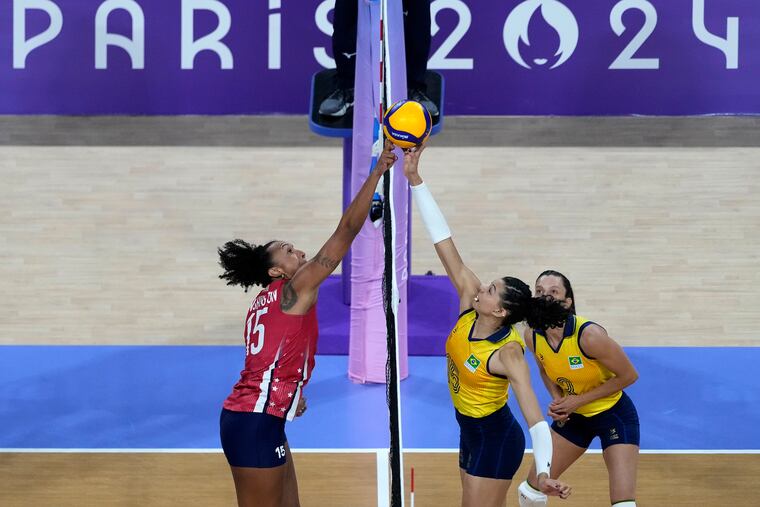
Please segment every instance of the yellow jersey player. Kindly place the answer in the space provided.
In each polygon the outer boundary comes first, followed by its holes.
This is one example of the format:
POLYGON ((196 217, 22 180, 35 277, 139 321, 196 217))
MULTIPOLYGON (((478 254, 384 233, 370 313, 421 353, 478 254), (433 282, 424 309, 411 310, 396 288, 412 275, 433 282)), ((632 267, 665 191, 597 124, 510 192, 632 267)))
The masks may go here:
MULTIPOLYGON (((563 325, 546 328, 527 328, 524 335, 528 346, 534 354, 543 380, 553 399, 549 406, 548 414, 554 421, 552 428, 553 449, 552 470, 557 478, 583 454, 596 436, 600 438, 604 460, 608 469, 610 500, 614 507, 635 507, 636 476, 639 447, 639 420, 635 406, 623 389, 637 380, 638 374, 623 350, 601 326, 575 314, 574 294, 569 280, 559 272, 548 270, 537 278, 535 290, 536 296, 560 302, 572 313, 563 325)), ((531 472, 527 480, 518 488, 521 507, 537 507, 547 505, 547 496, 536 489, 536 474, 531 472)))
POLYGON ((460 316, 446 343, 449 388, 460 430, 460 477, 462 485, 462 507, 499 507, 504 505, 511 480, 522 460, 525 447, 525 437, 507 404, 509 386, 513 388, 530 431, 536 462, 536 485, 544 494, 566 498, 571 491, 568 486, 551 478, 551 435, 531 386, 528 366, 524 358, 524 343, 513 325, 526 319, 535 325, 554 325, 565 321, 570 312, 560 304, 540 298, 532 298, 529 286, 517 278, 505 277, 483 285, 476 275, 465 266, 457 250, 445 219, 418 172, 418 160, 425 146, 405 151, 404 171, 411 185, 413 196, 438 255, 460 298, 460 316))

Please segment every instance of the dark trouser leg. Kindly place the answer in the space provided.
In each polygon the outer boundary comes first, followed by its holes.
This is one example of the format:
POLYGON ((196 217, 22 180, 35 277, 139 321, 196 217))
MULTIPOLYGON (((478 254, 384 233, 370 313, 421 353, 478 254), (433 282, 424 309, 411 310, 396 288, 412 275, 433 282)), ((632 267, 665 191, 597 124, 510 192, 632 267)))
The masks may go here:
POLYGON ((334 31, 332 38, 332 46, 338 74, 338 86, 345 89, 354 87, 358 9, 358 0, 336 0, 333 19, 334 31))
POLYGON ((404 28, 406 52, 407 82, 409 88, 420 88, 424 90, 424 76, 427 69, 427 62, 429 55, 431 43, 431 27, 430 0, 403 0, 404 20, 404 28))

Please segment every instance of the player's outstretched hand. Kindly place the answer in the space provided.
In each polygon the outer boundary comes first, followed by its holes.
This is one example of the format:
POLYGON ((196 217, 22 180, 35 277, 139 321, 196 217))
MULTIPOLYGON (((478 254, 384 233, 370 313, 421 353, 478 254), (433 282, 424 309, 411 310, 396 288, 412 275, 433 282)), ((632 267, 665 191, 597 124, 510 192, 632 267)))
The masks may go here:
POLYGON ((425 143, 411 148, 404 150, 404 173, 410 184, 414 186, 423 182, 418 172, 418 165, 420 156, 425 148, 425 143))
POLYGON ((389 170, 397 160, 397 157, 394 152, 396 146, 388 140, 385 140, 384 145, 383 151, 379 157, 375 166, 374 170, 378 171, 382 174, 389 170))

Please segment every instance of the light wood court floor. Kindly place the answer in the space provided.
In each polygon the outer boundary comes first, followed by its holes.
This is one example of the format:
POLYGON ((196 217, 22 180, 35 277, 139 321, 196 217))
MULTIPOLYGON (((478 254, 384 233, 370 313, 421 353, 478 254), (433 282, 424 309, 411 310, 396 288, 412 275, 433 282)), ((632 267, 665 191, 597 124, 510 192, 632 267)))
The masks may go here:
MULTIPOLYGON (((33 507, 44 506, 73 507, 140 506, 145 507, 198 506, 210 507, 235 505, 234 487, 224 456, 220 454, 12 454, 0 454, 0 505, 7 507, 33 507)), ((639 471, 639 496, 637 504, 642 507, 757 507, 754 478, 760 475, 760 455, 642 455, 639 471)), ((376 454, 296 454, 294 458, 298 474, 302 507, 375 507, 377 503, 376 454)), ((430 454, 406 453, 405 467, 415 466, 415 505, 422 507, 458 507, 461 493, 456 453, 430 454)), ((551 504, 558 507, 603 507, 608 505, 607 478, 601 455, 585 455, 563 478, 574 486, 574 495, 566 501, 554 500, 551 504)), ((516 476, 522 478, 533 461, 528 454, 516 476)), ((506 505, 517 506, 514 484, 506 505)))
MULTIPOLYGON (((274 238, 290 240, 312 256, 335 227, 341 212, 341 145, 305 134, 305 118, 293 137, 295 146, 282 146, 294 121, 241 126, 240 119, 177 119, 186 127, 194 120, 196 137, 183 138, 167 119, 131 119, 115 121, 62 118, 24 137, 24 119, 16 119, 17 129, 0 140, 0 218, 0 344, 237 344, 242 315, 249 296, 218 281, 216 246, 238 236, 258 243, 274 238), (237 127, 255 137, 246 145, 237 127), (126 146, 104 146, 105 140, 126 146)), ((547 267, 565 272, 574 283, 579 312, 601 323, 625 345, 755 345, 760 318, 756 303, 760 298, 760 158, 760 128, 756 119, 683 119, 639 119, 455 119, 424 155, 422 170, 449 221, 464 259, 484 280, 511 274, 529 281, 547 267), (611 133, 604 138, 600 124, 611 133)), ((443 272, 415 210, 413 222, 412 273, 443 272)))

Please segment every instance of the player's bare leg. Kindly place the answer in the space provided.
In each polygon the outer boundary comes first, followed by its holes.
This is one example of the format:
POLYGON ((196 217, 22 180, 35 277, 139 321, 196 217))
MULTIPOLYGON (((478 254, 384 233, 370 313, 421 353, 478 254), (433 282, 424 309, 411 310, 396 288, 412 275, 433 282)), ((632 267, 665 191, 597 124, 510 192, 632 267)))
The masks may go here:
POLYGON ((506 495, 511 483, 509 480, 496 479, 473 476, 462 471, 462 482, 463 490, 461 507, 504 507, 506 503, 506 495))
POLYGON ((637 469, 639 458, 639 447, 631 444, 618 444, 609 446, 603 452, 603 456, 608 470, 610 494, 610 500, 613 504, 625 501, 635 501, 636 495, 636 487, 637 469))
POLYGON ((300 507, 297 479, 293 458, 287 441, 285 445, 286 453, 286 471, 283 483, 283 490, 282 507, 300 507))
POLYGON ((283 484, 287 471, 287 464, 272 468, 231 467, 239 507, 282 507, 283 484))

